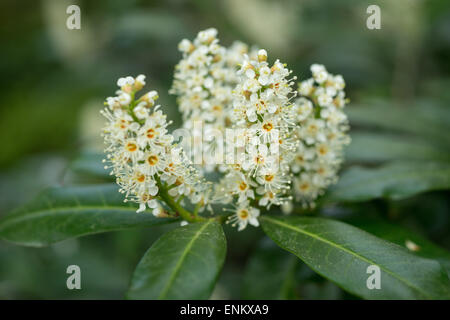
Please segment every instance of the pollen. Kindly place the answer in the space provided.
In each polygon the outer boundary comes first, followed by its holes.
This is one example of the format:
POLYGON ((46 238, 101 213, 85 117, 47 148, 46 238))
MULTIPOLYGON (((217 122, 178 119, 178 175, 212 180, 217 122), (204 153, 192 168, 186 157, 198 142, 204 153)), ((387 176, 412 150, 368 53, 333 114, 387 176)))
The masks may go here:
POLYGON ((249 214, 248 210, 244 209, 243 209, 239 211, 239 216, 240 218, 245 220, 246 219, 248 218, 249 214))
POLYGON ((240 181, 239 188, 242 192, 243 191, 247 189, 248 185, 243 181, 241 183, 240 181))
POLYGON ((125 129, 127 128, 128 123, 127 121, 122 119, 122 120, 119 121, 119 128, 124 130, 125 129))
POLYGON ((267 122, 262 126, 264 130, 268 132, 272 130, 273 128, 273 124, 271 122, 267 122))
POLYGON ((155 136, 155 130, 151 128, 149 129, 148 129, 146 133, 148 138, 151 139, 153 139, 155 136))
POLYGON ((323 156, 324 154, 325 156, 328 152, 328 148, 325 145, 321 145, 318 150, 319 154, 323 156))
POLYGON ((137 145, 133 142, 129 142, 128 144, 127 142, 126 148, 129 152, 133 152, 137 150, 137 145))
POLYGON ((304 183, 300 184, 299 188, 301 191, 305 191, 309 190, 310 187, 308 183, 304 183))
POLYGON ((311 124, 308 128, 308 132, 313 133, 317 132, 318 128, 315 124, 311 124))
POLYGON ((258 164, 263 164, 264 162, 264 157, 260 155, 259 155, 255 157, 255 162, 258 164))
POLYGON ((175 182, 175 185, 178 186, 183 184, 184 182, 184 181, 183 177, 178 177, 175 182))
POLYGON ((148 164, 152 166, 156 165, 158 163, 159 159, 156 155, 152 155, 148 157, 147 160, 148 164))

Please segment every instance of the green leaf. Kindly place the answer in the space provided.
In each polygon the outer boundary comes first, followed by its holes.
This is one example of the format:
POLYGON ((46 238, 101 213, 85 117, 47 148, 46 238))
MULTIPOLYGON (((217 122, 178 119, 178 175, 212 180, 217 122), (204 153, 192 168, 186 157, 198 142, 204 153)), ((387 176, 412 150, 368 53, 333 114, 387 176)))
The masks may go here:
POLYGON ((261 219, 263 229, 280 247, 296 255, 320 275, 334 282, 349 292, 361 297, 369 299, 450 299, 450 290, 448 277, 445 271, 438 262, 413 255, 406 250, 397 245, 378 238, 364 231, 344 223, 333 220, 318 218, 296 217, 278 218, 264 215, 261 219), (381 272, 381 289, 368 289, 366 284, 369 275, 366 268, 371 265, 377 265, 381 272))
POLYGON ((352 162, 364 162, 369 163, 403 159, 401 160, 450 160, 450 152, 431 144, 427 141, 409 136, 388 134, 377 134, 365 132, 351 132, 352 141, 346 150, 345 160, 352 162))
POLYGON ((226 253, 226 241, 221 225, 212 219, 205 222, 186 225, 168 232, 155 242, 145 254, 139 263, 133 275, 130 288, 127 295, 128 299, 206 299, 210 296, 224 262, 226 253))
POLYGON ((293 290, 295 286, 295 273, 301 262, 293 255, 282 250, 266 237, 264 237, 250 258, 245 269, 243 288, 243 299, 259 299, 266 300, 287 299, 294 298, 293 290))
POLYGON ((347 220, 347 222, 372 234, 383 239, 397 244, 401 246, 406 247, 407 242, 411 242, 418 246, 415 251, 410 251, 415 255, 439 261, 450 275, 450 252, 442 248, 428 240, 424 237, 403 227, 379 219, 367 218, 354 218, 347 220))
POLYGON ((107 180, 114 180, 113 176, 110 175, 110 171, 104 168, 105 164, 101 161, 105 158, 105 155, 100 153, 90 152, 84 152, 72 161, 69 168, 76 173, 80 173, 86 175, 107 180))
POLYGON ((397 106, 381 101, 369 101, 362 105, 353 105, 345 110, 349 117, 350 124, 360 126, 379 128, 392 131, 413 134, 417 136, 429 138, 429 140, 439 143, 448 148, 450 144, 450 136, 447 134, 450 116, 449 109, 429 103, 425 103, 406 106, 397 106))
POLYGON ((34 200, 24 207, 0 220, 0 238, 19 244, 30 246, 44 246, 70 238, 92 234, 135 227, 145 227, 173 222, 175 219, 156 218, 150 213, 136 213, 136 205, 123 203, 123 195, 118 192, 118 186, 111 184, 104 185, 51 188, 43 192, 34 200))
POLYGON ((352 167, 342 173, 338 183, 334 186, 330 188, 329 192, 326 196, 325 201, 364 201, 382 197, 396 200, 406 198, 424 192, 435 190, 450 189, 450 162, 393 162, 376 168, 352 167))

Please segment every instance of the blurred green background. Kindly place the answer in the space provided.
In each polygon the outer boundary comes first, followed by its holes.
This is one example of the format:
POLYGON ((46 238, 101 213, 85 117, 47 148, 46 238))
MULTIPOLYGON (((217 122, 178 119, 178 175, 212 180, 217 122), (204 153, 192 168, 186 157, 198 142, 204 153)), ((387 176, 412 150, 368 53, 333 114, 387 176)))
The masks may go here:
MULTIPOLYGON (((394 151, 396 158, 428 161, 430 144, 438 157, 449 160, 450 44, 450 4, 448 0, 345 1, 301 0, 276 1, 258 0, 189 1, 185 0, 133 1, 79 1, 49 0, 43 1, 3 0, 0 5, 1 72, 0 83, 0 216, 26 202, 44 187, 57 184, 96 182, 77 173, 71 164, 81 152, 102 150, 99 133, 104 121, 99 114, 104 98, 113 94, 118 76, 147 74, 147 85, 160 91, 160 102, 174 123, 172 130, 181 124, 174 96, 168 96, 175 64, 181 58, 176 46, 182 38, 194 38, 198 31, 210 27, 217 27, 222 44, 228 46, 236 39, 267 49, 270 57, 286 62, 300 79, 310 78, 309 65, 316 62, 326 65, 329 71, 344 76, 351 101, 348 107, 354 143, 349 149, 349 162, 363 162, 369 165, 390 160, 394 151), (399 130, 403 132, 392 140, 390 156, 384 157, 366 141, 378 142, 371 134, 387 131, 386 140, 399 130), (367 6, 377 3, 381 9, 381 30, 366 29, 367 6), (72 3, 81 7, 81 30, 68 30, 66 9, 72 3), (367 108, 386 111, 371 114, 367 122, 359 111, 367 108), (356 135, 363 126, 369 126, 371 131, 356 135), (389 119, 390 111, 399 116, 389 119), (416 147, 407 148, 413 139, 416 147)), ((89 299, 122 298, 134 267, 150 244, 170 226, 157 229, 126 231, 67 241, 44 249, 22 248, 0 242, 0 299, 34 298, 89 299), (82 272, 82 291, 66 290, 66 267, 71 264, 80 265, 82 272)), ((448 192, 440 191, 396 202, 375 200, 363 205, 329 209, 324 213, 352 219, 362 214, 382 216, 418 232, 444 247, 450 248, 448 192)), ((225 268, 212 298, 230 298, 253 297, 245 286, 244 268, 253 268, 249 253, 279 256, 278 250, 265 241, 257 244, 263 233, 252 228, 241 234, 228 230, 229 251, 225 268)), ((291 282, 282 297, 307 298, 352 298, 334 285, 313 274, 306 266, 297 261, 291 282)), ((287 266, 273 265, 275 279, 287 266)))

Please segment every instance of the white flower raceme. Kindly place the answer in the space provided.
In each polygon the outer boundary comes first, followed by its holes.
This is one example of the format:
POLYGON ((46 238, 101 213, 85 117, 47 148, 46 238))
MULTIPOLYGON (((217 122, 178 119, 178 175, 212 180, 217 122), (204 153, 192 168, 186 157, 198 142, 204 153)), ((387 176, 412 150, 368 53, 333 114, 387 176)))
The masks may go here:
POLYGON ((136 78, 130 77, 120 78, 117 83, 121 90, 116 91, 117 96, 107 98, 106 103, 107 107, 101 111, 108 121, 103 132, 104 139, 107 146, 105 150, 107 157, 103 162, 108 162, 106 168, 111 169, 111 174, 115 176, 121 192, 125 194, 125 201, 131 200, 139 204, 138 212, 144 211, 147 207, 152 209, 154 215, 162 215, 164 211, 158 201, 162 183, 168 187, 168 194, 175 199, 184 196, 193 198, 195 203, 200 200, 196 194, 197 185, 202 183, 198 175, 180 148, 173 144, 173 136, 167 130, 168 123, 159 105, 155 106, 158 95, 156 91, 151 91, 136 99, 135 94, 145 86, 145 76, 140 75, 136 78))
MULTIPOLYGON (((206 138, 202 140, 203 150, 195 149, 191 151, 201 153, 200 157, 208 164, 215 164, 214 154, 217 150, 217 142, 215 138, 216 134, 223 135, 226 128, 231 126, 230 114, 232 109, 232 90, 240 79, 236 72, 238 64, 242 62, 243 56, 249 52, 248 46, 241 42, 235 42, 228 48, 221 46, 217 37, 217 29, 211 28, 199 32, 197 37, 192 41, 185 39, 180 42, 179 49, 183 54, 183 58, 176 66, 172 88, 169 92, 178 96, 177 100, 179 108, 183 116, 183 128, 194 131, 198 136, 204 134, 206 138)), ((206 168, 213 169, 216 165, 211 165, 206 168)), ((194 136, 194 143, 199 143, 194 136)))
POLYGON ((242 218, 256 216, 254 206, 260 206, 270 208, 272 204, 279 205, 290 198, 286 195, 290 187, 291 179, 289 171, 289 163, 296 148, 296 143, 292 138, 295 133, 295 115, 292 101, 297 94, 292 88, 294 78, 288 79, 291 72, 277 60, 271 67, 267 61, 267 52, 259 49, 256 58, 252 59, 245 55, 239 71, 239 81, 234 91, 232 119, 234 126, 235 132, 239 132, 236 137, 235 143, 238 148, 238 160, 233 165, 229 165, 224 178, 216 188, 216 197, 228 202, 235 199, 238 204, 239 208, 229 221, 237 221, 240 229, 246 228, 247 220, 254 225, 251 220, 242 218), (247 210, 243 215, 240 209, 243 203, 247 210))
MULTIPOLYGON (((232 67, 227 63, 227 49, 219 45, 216 29, 210 28, 199 33, 193 42, 185 39, 180 42, 179 49, 183 54, 183 58, 176 67, 171 93, 178 96, 177 101, 183 116, 183 127, 190 130, 203 130, 207 136, 214 135, 215 131, 223 132, 229 120, 228 111, 228 105, 231 99, 231 91, 236 77, 232 67)), ((202 154, 213 153, 216 147, 214 139, 208 139, 203 146, 206 150, 199 150, 202 154)))
POLYGON ((174 81, 170 93, 175 94, 183 117, 183 126, 193 137, 193 150, 189 150, 190 159, 168 130, 167 118, 156 104, 158 92, 151 91, 137 98, 136 94, 145 86, 145 76, 119 78, 117 83, 120 88, 114 97, 106 98, 106 107, 102 112, 108 121, 103 133, 107 149, 107 167, 116 178, 125 199, 139 203, 138 213, 148 208, 157 216, 180 216, 187 223, 204 220, 206 216, 198 215, 206 208, 213 213, 212 205, 219 204, 231 213, 210 219, 225 220, 243 231, 248 225, 259 226, 258 215, 274 206, 279 206, 285 211, 292 211, 297 202, 306 207, 314 207, 316 199, 333 183, 337 182, 337 173, 343 160, 343 148, 350 142, 348 121, 343 109, 347 101, 344 90, 345 84, 342 76, 329 74, 323 65, 311 65, 312 78, 300 82, 297 90, 292 89, 295 79, 288 68, 278 60, 269 65, 266 50, 249 50, 249 46, 237 41, 229 49, 220 45, 215 28, 200 31, 192 42, 186 39, 178 44, 183 57, 175 69, 174 81), (216 169, 212 176, 220 176, 216 183, 206 182, 202 175, 216 169), (195 159, 202 159, 200 169, 192 164, 191 159, 195 159), (225 152, 220 162, 216 162, 215 155, 225 152), (195 208, 191 212, 184 208, 185 204, 195 208), (215 139, 217 132, 222 141, 215 139))
POLYGON ((299 83, 298 91, 300 96, 295 102, 296 123, 300 126, 296 132, 296 137, 299 141, 295 156, 290 166, 294 175, 293 194, 296 200, 301 202, 305 206, 314 207, 316 198, 323 193, 327 187, 337 181, 337 173, 343 160, 343 148, 351 142, 347 132, 349 128, 348 121, 343 109, 347 101, 344 90, 345 83, 341 75, 335 76, 327 72, 323 65, 315 64, 311 66, 312 78, 299 83))

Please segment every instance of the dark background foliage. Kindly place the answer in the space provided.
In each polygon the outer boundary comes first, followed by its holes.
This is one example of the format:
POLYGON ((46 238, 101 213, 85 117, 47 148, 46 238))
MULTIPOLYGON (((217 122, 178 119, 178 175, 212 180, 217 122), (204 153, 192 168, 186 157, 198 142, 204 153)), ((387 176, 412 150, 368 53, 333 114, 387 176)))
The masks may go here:
MULTIPOLYGON (((450 152, 449 129, 450 75, 450 2, 445 0, 415 1, 411 0, 381 1, 350 0, 342 1, 197 0, 123 1, 8 1, 0 3, 0 133, 1 141, 0 164, 0 216, 26 202, 44 187, 59 184, 96 182, 96 178, 84 176, 73 162, 81 152, 102 150, 99 130, 103 123, 99 113, 104 97, 112 94, 118 76, 146 74, 149 86, 160 91, 161 103, 176 127, 181 123, 174 97, 167 94, 172 81, 173 69, 180 57, 176 44, 184 37, 193 38, 198 31, 212 26, 218 28, 222 45, 229 45, 235 39, 266 48, 271 56, 281 58, 302 80, 309 77, 309 65, 316 62, 325 64, 330 72, 342 74, 346 81, 353 141, 348 151, 346 166, 362 164, 367 168, 377 168, 398 160, 407 165, 440 160, 448 163, 450 152), (370 3, 381 6, 382 30, 367 30, 366 25, 366 8, 370 3), (81 7, 81 30, 67 30, 65 8, 74 2, 81 7)), ((33 298, 43 299, 122 298, 136 264, 151 243, 173 225, 144 230, 131 230, 66 241, 44 249, 21 248, 2 242, 0 246, 0 299, 33 298), (66 290, 66 266, 77 263, 82 269, 82 291, 66 290)), ((212 298, 253 298, 262 292, 269 295, 260 298, 354 298, 314 273, 297 259, 287 255, 263 238, 261 230, 249 228, 242 234, 227 228, 228 253, 226 263, 212 298), (273 285, 281 285, 276 296, 270 295, 267 287, 257 287, 253 278, 262 272, 258 259, 275 261, 271 268, 273 285)), ((367 202, 325 206, 321 214, 342 219, 394 242, 398 231, 379 233, 390 228, 377 226, 373 221, 399 226, 450 249, 449 192, 441 190, 403 196, 383 192, 384 199, 371 199, 367 202)))

